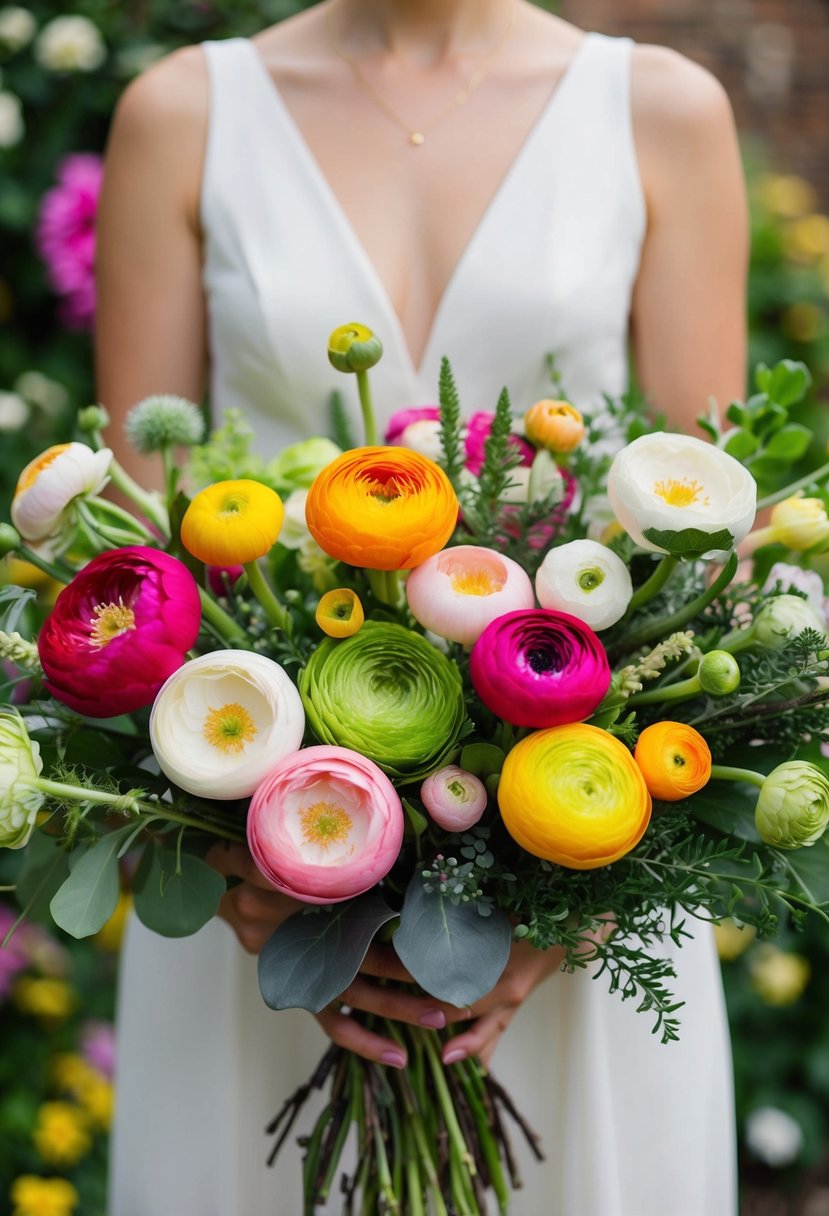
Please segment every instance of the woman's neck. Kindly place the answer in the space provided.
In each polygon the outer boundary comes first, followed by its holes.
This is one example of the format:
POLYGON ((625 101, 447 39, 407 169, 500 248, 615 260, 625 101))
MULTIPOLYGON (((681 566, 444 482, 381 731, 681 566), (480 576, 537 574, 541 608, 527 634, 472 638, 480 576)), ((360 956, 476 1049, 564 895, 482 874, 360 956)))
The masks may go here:
POLYGON ((405 59, 414 66, 435 67, 454 56, 486 54, 511 25, 520 0, 335 0, 329 11, 341 44, 352 55, 383 52, 405 59))

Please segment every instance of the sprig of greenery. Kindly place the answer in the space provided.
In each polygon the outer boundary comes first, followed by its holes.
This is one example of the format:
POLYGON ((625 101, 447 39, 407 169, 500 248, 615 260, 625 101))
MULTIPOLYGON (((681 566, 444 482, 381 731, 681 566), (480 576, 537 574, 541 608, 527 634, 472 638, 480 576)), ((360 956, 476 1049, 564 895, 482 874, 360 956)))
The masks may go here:
POLYGON ((343 395, 336 390, 331 393, 329 400, 329 409, 332 439, 344 452, 358 446, 354 434, 353 427, 346 408, 343 395))
POLYGON ((443 455, 443 467, 456 493, 460 490, 461 478, 465 465, 465 452, 462 431, 462 422, 460 400, 449 358, 444 356, 441 361, 439 380, 440 430, 440 438, 443 455))

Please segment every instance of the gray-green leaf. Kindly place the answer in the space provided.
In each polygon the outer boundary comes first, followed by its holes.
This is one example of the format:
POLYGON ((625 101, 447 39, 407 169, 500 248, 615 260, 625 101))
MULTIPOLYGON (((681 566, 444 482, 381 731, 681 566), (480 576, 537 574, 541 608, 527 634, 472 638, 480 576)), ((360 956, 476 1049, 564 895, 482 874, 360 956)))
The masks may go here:
POLYGON ((180 872, 176 872, 177 856, 174 850, 161 848, 152 842, 147 848, 136 875, 134 886, 136 915, 147 928, 165 937, 176 938, 188 936, 198 931, 215 915, 220 900, 226 889, 225 878, 204 861, 190 853, 182 852, 180 860, 180 872))
POLYGON ((132 831, 133 825, 107 833, 80 856, 72 866, 71 872, 52 899, 50 907, 54 922, 75 938, 88 937, 100 931, 115 911, 120 893, 120 885, 117 855, 124 833, 132 831))

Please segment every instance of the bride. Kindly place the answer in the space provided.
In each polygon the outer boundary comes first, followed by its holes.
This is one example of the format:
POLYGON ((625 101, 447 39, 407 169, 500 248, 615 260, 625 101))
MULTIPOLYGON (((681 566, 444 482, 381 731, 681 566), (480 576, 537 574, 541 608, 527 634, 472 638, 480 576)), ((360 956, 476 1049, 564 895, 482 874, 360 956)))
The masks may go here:
MULTIPOLYGON (((114 118, 100 218, 97 350, 100 396, 118 425, 130 404, 156 391, 209 400, 215 418, 232 406, 244 410, 263 454, 327 428, 327 400, 342 381, 326 362, 328 332, 352 319, 373 327, 387 349, 373 381, 381 415, 435 400, 441 355, 451 357, 465 411, 492 409, 504 382, 518 410, 551 393, 547 356, 553 354, 566 391, 578 405, 624 391, 631 352, 638 381, 672 426, 690 430, 712 396, 722 405, 743 392, 746 219, 743 185, 731 110, 720 86, 703 70, 668 50, 581 31, 522 0, 329 0, 254 37, 189 48, 166 58, 129 87, 114 118)), ((678 997, 684 1000, 681 1043, 662 1047, 643 1016, 585 973, 560 973, 561 955, 517 945, 499 986, 470 1011, 382 989, 375 977, 399 973, 388 951, 376 948, 355 983, 314 1021, 305 1013, 273 1014, 259 999, 254 955, 292 906, 263 883, 242 847, 213 850, 213 864, 242 880, 225 898, 219 918, 193 939, 170 942, 130 925, 120 989, 119 1089, 110 1198, 110 1216, 294 1216, 301 1211, 298 1152, 268 1171, 263 1127, 286 1092, 307 1077, 328 1037, 392 1068, 405 1064, 396 1043, 362 1029, 346 1008, 373 1010, 436 1028, 463 1017, 468 1023, 444 1054, 447 1068, 464 1052, 490 1059, 544 1139, 547 1162, 527 1165, 514 1216, 730 1216, 736 1210, 730 1056, 718 969, 709 930, 702 925, 676 955, 678 997)), ((139 477, 153 478, 137 456, 121 452, 139 477)))

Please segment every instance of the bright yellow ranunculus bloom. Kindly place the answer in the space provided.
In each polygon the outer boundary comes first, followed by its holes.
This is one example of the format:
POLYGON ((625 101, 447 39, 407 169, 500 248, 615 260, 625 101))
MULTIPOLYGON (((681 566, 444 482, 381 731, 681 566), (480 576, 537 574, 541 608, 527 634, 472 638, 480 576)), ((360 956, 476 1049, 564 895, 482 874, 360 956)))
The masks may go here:
POLYGON ((272 489, 256 481, 242 479, 216 483, 199 492, 192 500, 182 520, 181 533, 182 544, 193 556, 209 565, 220 566, 245 565, 263 557, 276 542, 284 519, 284 509, 281 499, 272 489))

